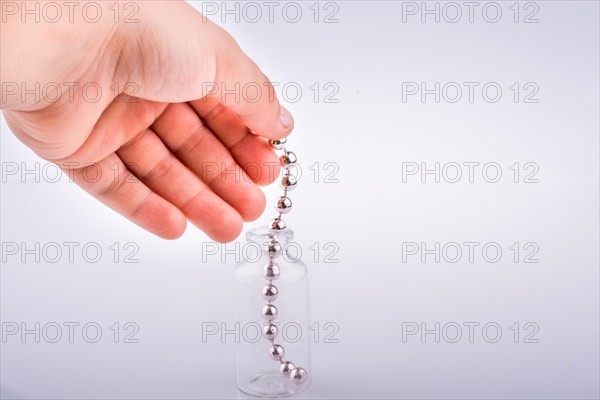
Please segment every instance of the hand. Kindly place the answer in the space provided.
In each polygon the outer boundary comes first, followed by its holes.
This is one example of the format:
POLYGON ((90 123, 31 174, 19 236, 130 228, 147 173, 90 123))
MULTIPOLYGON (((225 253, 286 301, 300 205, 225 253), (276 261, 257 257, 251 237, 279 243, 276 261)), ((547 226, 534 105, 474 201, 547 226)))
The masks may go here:
POLYGON ((293 128, 293 118, 278 102, 269 81, 252 60, 246 56, 228 33, 206 19, 185 2, 140 1, 135 18, 137 23, 115 23, 108 8, 114 2, 100 2, 105 17, 95 24, 80 18, 71 23, 66 17, 55 23, 46 21, 22 23, 18 15, 2 23, 1 45, 2 107, 7 123, 18 138, 40 156, 61 166, 76 183, 104 203, 142 227, 164 238, 178 238, 184 231, 188 219, 216 241, 231 241, 239 235, 243 222, 257 219, 265 209, 265 197, 257 185, 271 183, 279 172, 278 159, 265 138, 284 138, 293 128), (232 90, 237 84, 263 88, 260 98, 246 99, 238 93, 225 96, 220 89, 232 90), (31 94, 32 88, 42 93, 31 94))

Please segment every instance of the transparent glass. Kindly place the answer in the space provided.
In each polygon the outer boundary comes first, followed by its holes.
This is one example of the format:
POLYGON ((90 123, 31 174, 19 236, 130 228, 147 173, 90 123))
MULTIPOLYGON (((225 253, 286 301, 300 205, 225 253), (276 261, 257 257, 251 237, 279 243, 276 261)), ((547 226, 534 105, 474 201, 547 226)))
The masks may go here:
POLYGON ((266 227, 251 229, 246 235, 248 242, 244 247, 244 261, 235 268, 234 277, 234 284, 236 311, 236 321, 240 323, 241 333, 239 343, 236 343, 236 364, 238 388, 244 393, 259 397, 286 397, 302 392, 308 388, 311 378, 308 289, 308 281, 307 266, 298 258, 299 248, 293 241, 293 232, 289 228, 281 232, 273 231, 266 227), (279 297, 272 303, 278 308, 278 315, 274 322, 278 329, 278 335, 274 342, 284 347, 285 353, 283 360, 292 362, 296 367, 302 367, 308 371, 308 380, 301 384, 292 382, 288 374, 280 373, 280 362, 272 359, 269 353, 270 342, 262 334, 262 329, 268 322, 264 320, 261 311, 266 302, 262 296, 262 289, 268 282, 263 275, 263 267, 270 261, 266 245, 274 239, 281 244, 281 253, 276 257, 276 262, 280 269, 280 277, 272 282, 279 289, 279 297))

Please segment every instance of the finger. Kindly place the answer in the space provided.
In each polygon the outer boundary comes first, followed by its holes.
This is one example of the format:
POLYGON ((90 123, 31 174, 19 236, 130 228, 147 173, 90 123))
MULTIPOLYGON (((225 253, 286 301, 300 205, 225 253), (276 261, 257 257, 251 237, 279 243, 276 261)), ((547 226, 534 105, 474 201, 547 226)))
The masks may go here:
POLYGON ((118 154, 127 165, 132 164, 131 171, 151 189, 179 208, 194 224, 216 241, 225 242, 235 239, 241 231, 243 222, 239 213, 213 192, 169 151, 160 139, 152 130, 147 129, 132 141, 118 150, 118 154))
POLYGON ((97 163, 83 168, 67 170, 72 180, 85 190, 113 209, 141 227, 165 239, 174 239, 182 235, 186 227, 186 218, 176 207, 152 191, 135 177, 126 167, 121 159, 114 153, 97 163))
POLYGON ((293 129, 294 121, 290 112, 284 107, 280 105, 271 82, 259 68, 241 49, 232 37, 221 28, 215 25, 215 62, 217 67, 212 97, 218 100, 239 116, 243 124, 259 135, 269 138, 276 139, 286 137, 293 129), (254 88, 252 95, 248 95, 249 91, 241 89, 254 88), (227 94, 227 92, 233 90, 237 93, 233 96, 227 94))
POLYGON ((202 122, 188 103, 177 103, 170 105, 152 127, 172 153, 209 186, 211 190, 237 210, 245 221, 252 221, 259 217, 264 210, 266 201, 264 194, 252 181, 252 180, 236 162, 227 149, 202 122))
POLYGON ((248 129, 241 121, 238 115, 213 98, 208 97, 190 103, 202 120, 218 138, 229 151, 236 161, 257 184, 264 185, 272 183, 280 173, 280 167, 278 157, 263 137, 249 133, 248 129))
POLYGON ((149 127, 165 108, 168 104, 154 102, 121 94, 116 98, 102 114, 84 143, 73 154, 56 162, 60 164, 75 162, 84 165, 102 160, 115 152, 124 144, 131 140, 142 131, 149 127))
POLYGON ((137 16, 144 23, 127 25, 122 59, 126 61, 120 64, 118 76, 127 76, 129 80, 138 83, 137 96, 163 102, 184 102, 202 98, 208 95, 213 96, 239 115, 243 123, 258 134, 271 138, 283 138, 292 131, 294 122, 290 113, 280 105, 272 85, 269 80, 253 61, 243 52, 231 35, 184 2, 162 1, 153 1, 151 6, 142 6, 137 16), (258 96, 241 96, 241 88, 261 89, 258 96), (232 90, 239 93, 232 95, 225 94, 232 90), (147 38, 140 42, 139 37, 147 38))

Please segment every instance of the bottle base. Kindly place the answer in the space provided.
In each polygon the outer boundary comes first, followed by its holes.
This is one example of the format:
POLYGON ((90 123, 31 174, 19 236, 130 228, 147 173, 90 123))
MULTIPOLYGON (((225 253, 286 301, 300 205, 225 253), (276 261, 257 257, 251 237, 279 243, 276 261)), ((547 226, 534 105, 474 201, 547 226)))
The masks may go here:
POLYGON ((308 388, 310 381, 300 385, 293 383, 288 377, 277 371, 270 371, 256 374, 248 379, 243 386, 239 384, 239 390, 244 393, 255 397, 266 398, 276 398, 293 396, 304 391, 308 388))

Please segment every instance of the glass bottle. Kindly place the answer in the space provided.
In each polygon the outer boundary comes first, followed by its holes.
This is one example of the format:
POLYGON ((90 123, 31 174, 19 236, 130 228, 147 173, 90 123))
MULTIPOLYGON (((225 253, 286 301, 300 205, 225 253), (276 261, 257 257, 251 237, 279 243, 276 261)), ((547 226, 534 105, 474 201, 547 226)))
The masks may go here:
POLYGON ((299 258, 299 246, 293 242, 293 231, 288 228, 281 231, 276 231, 264 226, 250 230, 246 235, 248 242, 244 247, 244 261, 235 268, 234 277, 234 284, 236 311, 236 320, 240 325, 240 339, 236 346, 236 364, 238 388, 244 393, 259 397, 282 397, 294 395, 307 389, 310 384, 310 347, 307 267, 299 258), (268 304, 274 304, 277 309, 277 316, 271 323, 277 327, 277 334, 272 342, 263 334, 263 330, 269 323, 261 310, 268 304), (279 269, 279 277, 270 281, 265 276, 265 267, 270 263, 269 244, 276 240, 280 246, 274 259, 279 269), (263 295, 263 290, 270 282, 277 288, 277 298, 269 303, 263 295), (298 371, 290 371, 282 366, 287 361, 292 363, 286 367, 303 369, 307 376, 301 380, 290 377, 290 372, 298 378, 298 371), (285 350, 281 359, 274 359, 270 351, 271 345, 280 345, 285 350))

